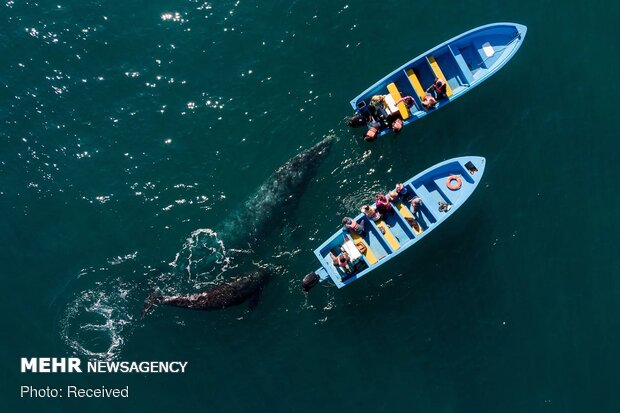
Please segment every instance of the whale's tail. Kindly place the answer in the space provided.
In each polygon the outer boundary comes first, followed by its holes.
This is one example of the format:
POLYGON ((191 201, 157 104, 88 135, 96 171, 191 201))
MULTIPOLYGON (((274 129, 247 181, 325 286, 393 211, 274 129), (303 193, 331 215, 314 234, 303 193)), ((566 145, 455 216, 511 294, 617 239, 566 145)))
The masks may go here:
POLYGON ((153 306, 158 303, 162 301, 163 297, 161 295, 157 295, 153 289, 150 294, 145 301, 143 309, 141 314, 141 318, 143 319, 153 306))

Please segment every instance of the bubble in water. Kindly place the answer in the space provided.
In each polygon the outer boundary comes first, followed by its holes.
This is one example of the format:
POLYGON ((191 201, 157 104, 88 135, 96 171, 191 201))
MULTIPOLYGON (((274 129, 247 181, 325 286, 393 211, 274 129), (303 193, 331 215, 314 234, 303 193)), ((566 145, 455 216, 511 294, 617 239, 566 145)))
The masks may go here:
POLYGON ((222 240, 219 239, 216 232, 208 228, 206 229, 199 229, 192 232, 183 245, 180 252, 176 254, 175 258, 169 265, 175 268, 179 268, 186 273, 190 279, 198 275, 219 275, 229 267, 230 259, 227 255, 227 251, 222 240))
POLYGON ((127 299, 128 291, 125 286, 119 285, 116 291, 111 291, 99 281, 94 289, 83 292, 68 305, 61 323, 61 335, 66 344, 72 348, 79 355, 105 359, 111 359, 117 356, 127 335, 124 331, 134 318, 128 311, 127 299))

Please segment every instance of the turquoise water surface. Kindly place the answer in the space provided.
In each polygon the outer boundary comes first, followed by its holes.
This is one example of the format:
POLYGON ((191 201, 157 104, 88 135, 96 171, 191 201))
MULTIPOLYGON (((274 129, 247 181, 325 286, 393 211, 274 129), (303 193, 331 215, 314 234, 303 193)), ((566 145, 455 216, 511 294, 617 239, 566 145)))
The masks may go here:
POLYGON ((0 199, 3 275, 2 399, 8 411, 98 411, 197 410, 216 412, 275 411, 568 412, 615 412, 620 410, 620 280, 617 157, 620 135, 614 98, 620 92, 615 74, 618 3, 550 2, 421 2, 265 1, 39 2, 4 1, 0 37, 0 199), (343 290, 317 287, 307 296, 300 291, 300 278, 318 266, 312 251, 337 228, 343 214, 353 214, 376 194, 446 158, 476 154, 487 158, 484 180, 455 216, 395 261, 343 290), (528 25, 527 38, 513 59, 497 74, 453 104, 402 130, 368 144, 342 122, 351 112, 349 100, 390 71, 429 48, 473 27, 497 21, 512 21, 528 25), (165 293, 193 293, 258 265, 272 264, 279 269, 254 312, 243 306, 219 312, 195 312, 161 306, 142 321, 139 311, 153 287, 165 293), (330 152, 301 187, 289 189, 296 202, 268 215, 259 235, 236 243, 222 234, 223 227, 240 237, 253 230, 254 218, 231 229, 226 224, 257 204, 253 198, 287 160, 325 138, 335 139, 330 152), (20 374, 20 357, 79 357, 85 360, 188 360, 188 372, 181 375, 20 374), (86 387, 130 387, 130 399, 20 399, 20 385, 60 387, 71 384, 86 387), (211 248, 218 253, 219 263, 205 267, 211 248))

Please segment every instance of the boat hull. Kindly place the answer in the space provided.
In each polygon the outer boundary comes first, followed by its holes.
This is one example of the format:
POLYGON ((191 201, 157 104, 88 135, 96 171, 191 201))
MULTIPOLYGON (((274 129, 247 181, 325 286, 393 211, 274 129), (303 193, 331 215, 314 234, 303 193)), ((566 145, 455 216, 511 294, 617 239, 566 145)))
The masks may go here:
POLYGON ((365 232, 361 237, 338 231, 313 252, 322 266, 315 272, 322 281, 331 279, 337 287, 341 288, 361 278, 400 254, 428 235, 463 205, 479 184, 485 169, 485 159, 481 157, 469 156, 450 159, 435 165, 421 172, 403 184, 407 188, 407 192, 400 201, 391 203, 395 212, 386 214, 382 222, 376 223, 361 213, 354 219, 359 223, 364 223, 365 232), (334 265, 330 253, 336 255, 347 245, 347 239, 354 244, 363 244, 366 249, 350 273, 346 273, 340 268, 334 265), (417 197, 423 202, 415 209, 409 201, 417 197))
MULTIPOLYGON (((389 113, 397 109, 404 119, 403 124, 407 125, 437 110, 463 95, 490 77, 505 65, 514 55, 520 47, 526 35, 527 26, 513 23, 495 23, 476 28, 455 37, 425 52, 401 66, 371 86, 351 101, 352 108, 362 115, 367 115, 372 96, 379 95, 389 96, 396 102, 399 97, 412 96, 415 105, 407 109, 400 105, 396 108, 387 104, 385 110, 389 113), (427 88, 432 85, 436 77, 443 78, 447 83, 447 97, 438 100, 437 106, 429 111, 422 106, 422 100, 427 88)), ((390 127, 384 126, 377 135, 381 136, 391 131, 390 127)))

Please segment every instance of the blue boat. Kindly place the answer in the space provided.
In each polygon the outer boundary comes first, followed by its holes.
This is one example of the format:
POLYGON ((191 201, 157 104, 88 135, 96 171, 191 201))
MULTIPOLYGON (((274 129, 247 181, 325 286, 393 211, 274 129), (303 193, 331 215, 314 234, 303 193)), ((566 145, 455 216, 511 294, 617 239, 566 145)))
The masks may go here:
POLYGON ((303 286, 306 292, 319 282, 331 279, 337 287, 341 288, 361 278, 403 252, 425 237, 455 212, 471 195, 481 180, 485 166, 485 157, 466 156, 450 159, 435 165, 418 174, 402 184, 407 191, 391 203, 393 212, 384 214, 382 219, 375 221, 361 213, 354 218, 355 222, 364 226, 364 233, 359 235, 351 231, 339 230, 316 249, 314 253, 320 263, 320 268, 304 277, 303 286), (333 260, 344 252, 348 255, 348 264, 343 267, 333 260))
POLYGON ((420 55, 406 63, 371 86, 351 101, 351 105, 361 119, 368 120, 371 115, 382 124, 376 136, 381 136, 392 130, 389 123, 384 120, 390 116, 401 117, 404 126, 415 121, 444 106, 466 93, 495 73, 509 61, 520 47, 526 35, 527 26, 513 23, 494 23, 473 29, 451 39, 420 55), (422 102, 426 94, 426 90, 433 85, 436 77, 446 82, 445 97, 438 99, 435 108, 428 110, 423 107, 422 102), (384 97, 381 101, 371 109, 371 100, 373 96, 384 97), (414 99, 407 106, 405 102, 397 103, 401 97, 410 96, 414 99), (377 115, 375 107, 380 111, 377 115))

